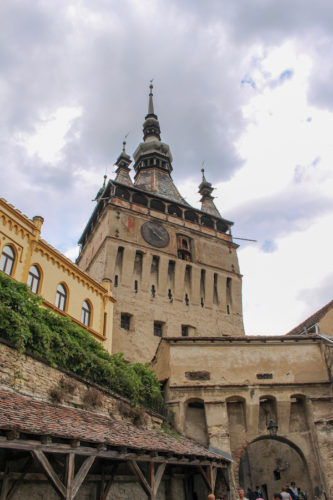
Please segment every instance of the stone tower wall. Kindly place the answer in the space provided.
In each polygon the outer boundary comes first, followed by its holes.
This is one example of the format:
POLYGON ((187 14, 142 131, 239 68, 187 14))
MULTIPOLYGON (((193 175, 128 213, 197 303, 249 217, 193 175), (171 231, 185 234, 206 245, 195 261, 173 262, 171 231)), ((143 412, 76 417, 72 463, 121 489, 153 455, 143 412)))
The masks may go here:
POLYGON ((154 321, 162 324, 162 336, 181 336, 183 326, 187 327, 188 336, 205 336, 244 335, 242 316, 241 289, 241 280, 236 251, 237 246, 232 243, 230 236, 190 222, 121 200, 114 198, 112 204, 108 204, 94 229, 79 258, 79 265, 96 279, 110 278, 113 283, 113 294, 117 301, 115 305, 113 339, 113 352, 124 352, 126 359, 133 360, 148 361, 153 357, 160 338, 154 335, 154 321), (164 248, 160 249, 147 244, 143 238, 140 230, 143 223, 152 220, 161 223, 170 235, 170 243, 164 248), (179 234, 186 236, 191 240, 192 262, 177 258, 177 238, 179 234), (130 325, 129 330, 121 328, 121 314, 130 315, 130 325), (140 262, 135 264, 140 252, 140 262), (170 265, 174 266, 174 270, 170 273, 170 265), (154 285, 155 296, 151 290, 154 285), (188 306, 186 302, 186 293, 188 298, 188 306), (202 275, 204 271, 204 286, 202 275))

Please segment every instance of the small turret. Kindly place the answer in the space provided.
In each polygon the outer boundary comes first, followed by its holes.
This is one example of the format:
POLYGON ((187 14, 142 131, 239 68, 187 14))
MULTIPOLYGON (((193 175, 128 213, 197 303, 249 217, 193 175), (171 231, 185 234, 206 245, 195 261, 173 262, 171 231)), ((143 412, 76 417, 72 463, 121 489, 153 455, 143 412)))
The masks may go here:
POLYGON ((199 186, 199 192, 201 195, 201 211, 208 213, 213 216, 221 218, 221 216, 213 201, 214 197, 212 196, 213 188, 211 183, 206 180, 204 173, 204 169, 201 169, 202 175, 202 181, 199 186))
POLYGON ((125 149, 126 145, 126 141, 123 141, 123 147, 122 151, 117 160, 115 164, 117 167, 116 173, 116 177, 115 181, 116 181, 123 184, 132 186, 134 184, 133 183, 129 174, 130 170, 129 165, 131 164, 132 160, 131 160, 129 155, 127 154, 125 149))

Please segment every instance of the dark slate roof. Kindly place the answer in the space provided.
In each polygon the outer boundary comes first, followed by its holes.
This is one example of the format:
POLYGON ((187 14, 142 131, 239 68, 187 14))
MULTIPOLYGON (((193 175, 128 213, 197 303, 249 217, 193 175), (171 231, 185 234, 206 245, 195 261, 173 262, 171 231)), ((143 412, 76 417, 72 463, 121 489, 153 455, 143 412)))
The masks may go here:
POLYGON ((71 407, 56 405, 12 392, 1 389, 0 394, 0 429, 7 430, 17 430, 24 433, 49 436, 66 439, 77 439, 81 441, 140 450, 172 453, 176 455, 183 455, 203 457, 219 461, 222 457, 189 439, 182 437, 178 439, 160 434, 156 431, 139 428, 131 424, 92 412, 71 407))
POLYGON ((161 171, 156 168, 152 168, 145 170, 141 171, 137 180, 134 186, 143 191, 154 195, 155 194, 164 198, 168 200, 190 206, 182 196, 176 187, 173 181, 168 172, 161 171))
POLYGON ((304 321, 294 328, 287 333, 287 335, 298 335, 303 334, 307 331, 306 330, 310 328, 319 322, 327 313, 333 306, 333 299, 324 306, 309 317, 304 321))

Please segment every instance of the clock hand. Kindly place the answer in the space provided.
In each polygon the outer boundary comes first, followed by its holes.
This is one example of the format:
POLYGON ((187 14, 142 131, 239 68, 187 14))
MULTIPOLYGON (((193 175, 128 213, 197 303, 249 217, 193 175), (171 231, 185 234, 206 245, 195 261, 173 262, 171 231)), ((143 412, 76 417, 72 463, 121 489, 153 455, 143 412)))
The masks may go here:
POLYGON ((158 238, 161 240, 162 239, 160 235, 155 231, 153 229, 151 230, 152 234, 153 234, 158 238))

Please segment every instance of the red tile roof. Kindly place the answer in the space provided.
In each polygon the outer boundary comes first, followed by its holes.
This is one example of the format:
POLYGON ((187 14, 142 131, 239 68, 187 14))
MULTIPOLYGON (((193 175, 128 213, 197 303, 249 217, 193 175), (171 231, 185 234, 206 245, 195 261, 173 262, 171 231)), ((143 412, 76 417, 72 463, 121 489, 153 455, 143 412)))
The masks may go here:
POLYGON ((324 306, 309 317, 293 329, 288 332, 287 335, 299 335, 305 333, 305 329, 306 331, 309 327, 310 328, 320 321, 333 306, 333 300, 332 300, 324 306))
POLYGON ((112 446, 151 451, 172 453, 176 455, 189 455, 221 460, 221 456, 211 452, 202 446, 184 437, 178 439, 160 434, 156 431, 139 428, 131 424, 95 413, 70 407, 56 405, 8 391, 0 390, 0 429, 7 430, 17 430, 24 433, 49 436, 67 439, 76 439, 97 444, 101 443, 112 446))

